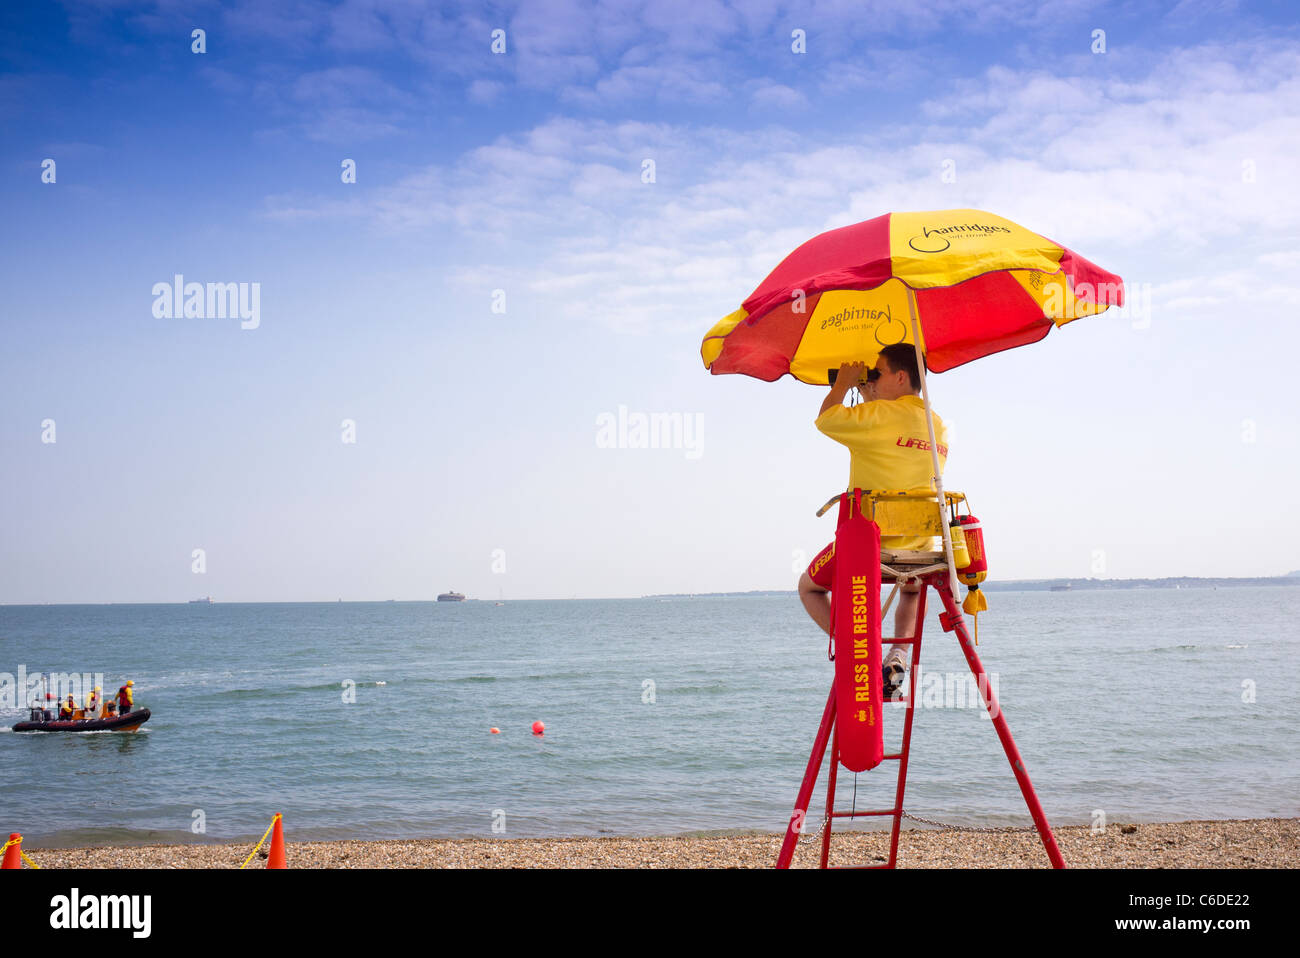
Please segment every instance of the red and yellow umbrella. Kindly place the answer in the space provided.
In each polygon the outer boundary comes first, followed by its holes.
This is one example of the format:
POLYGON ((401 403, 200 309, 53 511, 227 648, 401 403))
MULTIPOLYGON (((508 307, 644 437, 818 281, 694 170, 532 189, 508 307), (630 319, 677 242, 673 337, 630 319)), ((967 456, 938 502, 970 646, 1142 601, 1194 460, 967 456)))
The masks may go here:
MULTIPOLYGON (((843 363, 862 362, 872 367, 884 346, 906 341, 917 350, 938 502, 945 501, 925 371, 942 372, 987 355, 1041 340, 1054 327, 1123 303, 1123 280, 1065 247, 997 215, 972 209, 887 214, 815 236, 788 255, 741 305, 707 332, 700 353, 712 374, 740 373, 771 382, 788 373, 803 382, 824 385, 843 363)), ((949 569, 955 568, 947 523, 941 525, 949 569)), ((956 571, 950 571, 952 594, 957 592, 956 571)))
POLYGON ((999 216, 977 209, 888 214, 818 235, 789 254, 736 311, 719 321, 705 336, 701 351, 705 366, 714 374, 739 373, 772 382, 787 373, 808 384, 827 384, 828 372, 847 362, 874 363, 882 346, 905 341, 919 346, 929 372, 942 372, 986 355, 1043 339, 1051 328, 1123 303, 1123 280, 1067 248, 999 216))

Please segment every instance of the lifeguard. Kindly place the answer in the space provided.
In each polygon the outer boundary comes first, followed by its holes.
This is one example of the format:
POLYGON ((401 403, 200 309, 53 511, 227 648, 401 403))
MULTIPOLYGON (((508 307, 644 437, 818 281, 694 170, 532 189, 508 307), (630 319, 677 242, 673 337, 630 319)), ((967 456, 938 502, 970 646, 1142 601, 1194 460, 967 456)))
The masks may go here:
POLYGON ((130 712, 133 707, 133 680, 128 680, 118 691, 116 697, 118 705, 118 714, 124 715, 130 712))
MULTIPOLYGON (((874 369, 868 370, 860 388, 866 401, 850 408, 842 405, 847 393, 863 379, 863 363, 842 364, 815 422, 819 431, 848 447, 852 456, 848 490, 908 490, 934 487, 932 461, 915 351, 911 344, 901 343, 883 347, 874 369)), ((833 581, 835 557, 833 540, 810 564, 799 580, 798 589, 804 608, 823 631, 830 634, 830 591, 833 581)), ((883 694, 889 699, 900 689, 908 662, 906 647, 894 644, 882 662, 883 694)), ((914 635, 919 585, 903 585, 895 615, 895 636, 906 637, 914 635)), ((940 547, 935 537, 881 537, 883 550, 937 551, 940 547)), ((942 471, 948 451, 946 428, 937 414, 933 415, 934 433, 942 471)))

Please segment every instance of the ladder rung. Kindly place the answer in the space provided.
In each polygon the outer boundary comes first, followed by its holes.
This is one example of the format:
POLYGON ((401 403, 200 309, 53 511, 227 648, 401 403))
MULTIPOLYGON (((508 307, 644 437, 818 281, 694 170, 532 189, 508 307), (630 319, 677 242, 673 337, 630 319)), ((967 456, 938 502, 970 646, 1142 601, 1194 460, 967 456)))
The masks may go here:
MULTIPOLYGON (((903 753, 897 753, 885 754, 882 756, 882 760, 899 760, 903 757, 903 753)), ((866 774, 865 772, 860 774, 866 774)))
POLYGON ((882 636, 882 644, 886 643, 895 644, 913 644, 917 641, 915 637, 902 637, 894 638, 882 636))
POLYGON ((888 810, 866 810, 845 812, 839 811, 830 813, 832 818, 851 818, 863 816, 879 816, 884 815, 895 816, 898 814, 896 810, 890 809, 888 810))

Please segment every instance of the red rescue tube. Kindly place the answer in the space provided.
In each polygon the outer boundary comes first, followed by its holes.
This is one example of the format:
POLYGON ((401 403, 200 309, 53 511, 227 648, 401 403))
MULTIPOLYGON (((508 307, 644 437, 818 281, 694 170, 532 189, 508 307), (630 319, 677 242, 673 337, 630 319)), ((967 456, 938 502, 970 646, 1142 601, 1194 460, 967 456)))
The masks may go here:
POLYGON ((860 489, 842 497, 835 546, 836 565, 832 591, 832 628, 835 650, 836 717, 840 760, 849 771, 860 772, 873 768, 883 760, 883 713, 881 692, 880 535, 879 527, 861 514, 860 489))

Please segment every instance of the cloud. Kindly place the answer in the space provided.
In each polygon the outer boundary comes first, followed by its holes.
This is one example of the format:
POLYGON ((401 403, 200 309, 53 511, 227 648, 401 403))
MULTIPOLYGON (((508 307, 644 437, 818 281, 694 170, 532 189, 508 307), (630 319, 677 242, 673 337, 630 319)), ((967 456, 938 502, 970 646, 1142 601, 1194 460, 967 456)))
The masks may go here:
POLYGON ((802 93, 782 84, 763 82, 758 85, 751 96, 751 106, 756 112, 775 111, 788 111, 808 105, 807 97, 802 93))
POLYGON ((479 79, 473 81, 470 85, 467 92, 468 99, 473 103, 488 105, 497 101, 502 95, 506 89, 505 84, 498 82, 479 79))
POLYGON ((221 8, 220 29, 208 28, 210 45, 224 36, 228 44, 261 40, 273 40, 283 53, 308 50, 326 30, 325 24, 329 22, 329 6, 317 0, 288 0, 271 4, 247 0, 221 8))
POLYGON ((637 101, 651 101, 663 103, 709 104, 731 99, 733 93, 706 64, 673 57, 661 63, 622 66, 588 86, 571 83, 563 88, 560 95, 565 102, 594 109, 637 101))
MULTIPOLYGON (((997 67, 915 121, 867 130, 858 122, 831 137, 801 126, 748 128, 557 117, 371 191, 356 205, 323 204, 320 215, 364 216, 376 230, 452 229, 510 266, 465 263, 562 299, 565 315, 632 333, 677 322, 684 328, 728 313, 791 248, 818 232, 897 209, 986 208, 1022 222, 1136 282, 1169 283, 1221 268, 1234 278, 1193 292, 1167 288, 1167 297, 1240 298, 1246 289, 1265 290, 1276 303, 1292 302, 1297 282, 1276 263, 1256 259, 1297 248, 1300 212, 1292 187, 1300 153, 1300 102, 1295 45, 1270 43, 1259 46, 1211 45, 1170 54, 1143 74, 1120 82, 997 67), (1193 63, 1201 75, 1225 78, 1222 91, 1193 81, 1193 63), (655 160, 655 183, 641 182, 642 159, 655 160), (956 182, 943 182, 945 162, 951 160, 956 182)), ((276 215, 304 216, 310 204, 301 200, 276 215)))
POLYGON ((398 134, 406 126, 408 117, 421 108, 417 98, 389 82, 374 70, 352 66, 330 68, 300 74, 290 89, 288 96, 296 105, 297 125, 309 139, 334 143, 352 143, 398 134))

